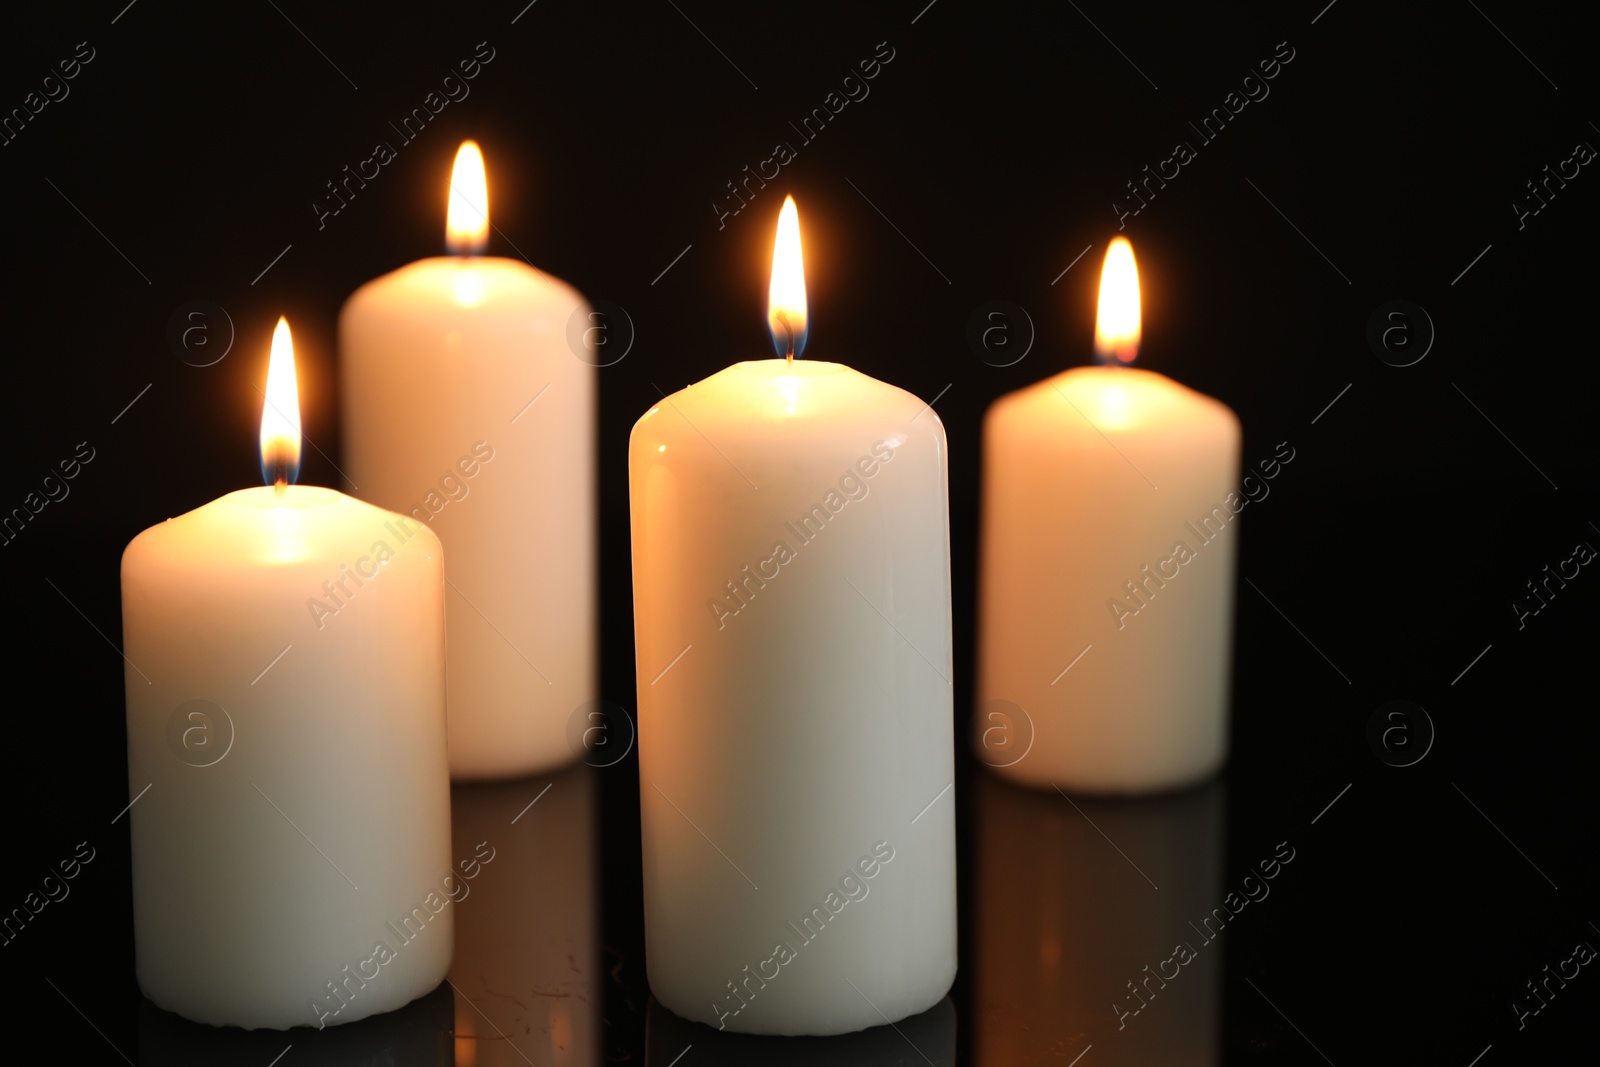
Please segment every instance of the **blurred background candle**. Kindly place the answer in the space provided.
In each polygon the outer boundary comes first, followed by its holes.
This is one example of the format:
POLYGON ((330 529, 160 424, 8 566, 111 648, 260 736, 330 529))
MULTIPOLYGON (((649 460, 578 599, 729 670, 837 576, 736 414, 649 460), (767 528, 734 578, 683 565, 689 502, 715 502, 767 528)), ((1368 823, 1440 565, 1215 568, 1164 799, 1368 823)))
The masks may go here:
POLYGON ((948 991, 956 968, 950 596, 945 436, 938 416, 917 397, 837 363, 800 360, 807 324, 798 223, 792 199, 780 216, 769 319, 780 358, 739 363, 663 399, 633 427, 630 460, 647 966, 653 995, 679 1016, 743 1033, 827 1035, 861 1029, 929 1009, 948 991))
POLYGON ((450 767, 455 778, 506 778, 552 767, 575 757, 564 736, 568 718, 596 689, 594 365, 568 344, 568 327, 575 315, 587 326, 587 307, 576 290, 518 260, 482 256, 490 229, 483 159, 475 143, 462 145, 449 186, 447 227, 449 255, 421 260, 368 283, 350 296, 340 316, 340 363, 345 462, 351 492, 429 524, 447 547, 450 767))
POLYGON ((1240 422, 1227 406, 1156 373, 1131 367, 1140 337, 1139 289, 1131 245, 1118 237, 1108 250, 1102 275, 1095 347, 1100 366, 1073 368, 998 400, 985 416, 977 711, 973 740, 979 757, 1015 780, 1088 792, 1135 793, 1186 786, 1216 771, 1225 757, 1239 496, 1240 422))
POLYGON ((155 1005, 198 1022, 256 1029, 341 1024, 400 1007, 439 985, 451 960, 452 916, 431 910, 430 894, 451 871, 448 776, 444 745, 444 590, 440 543, 425 526, 328 489, 293 485, 300 449, 298 404, 289 329, 281 319, 274 335, 263 413, 262 468, 276 485, 241 490, 146 530, 128 544, 122 563, 135 948, 139 988, 155 1005), (395 935, 420 904, 423 918, 404 942, 395 935), (395 958, 373 961, 378 942, 389 943, 395 958))

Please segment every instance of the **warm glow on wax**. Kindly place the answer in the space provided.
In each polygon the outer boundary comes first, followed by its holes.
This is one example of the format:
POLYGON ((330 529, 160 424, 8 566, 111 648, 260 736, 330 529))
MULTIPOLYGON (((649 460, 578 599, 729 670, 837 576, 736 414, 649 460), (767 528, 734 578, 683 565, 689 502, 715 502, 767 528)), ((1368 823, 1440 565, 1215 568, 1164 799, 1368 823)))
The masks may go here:
MULTIPOLYGON (((462 779, 513 778, 553 768, 574 758, 565 730, 573 709, 595 698, 594 440, 596 366, 621 360, 633 341, 606 327, 572 287, 518 257, 493 254, 485 160, 478 142, 460 141, 444 192, 447 209, 445 252, 410 263, 362 285, 345 303, 339 318, 341 476, 368 501, 434 527, 446 548, 448 583, 463 599, 448 617, 448 753, 452 775, 462 779), (481 483, 489 478, 507 491, 472 492, 470 507, 454 503, 481 483)), ((529 194, 497 170, 495 204, 529 194)))
MULTIPOLYGON (((982 760, 1013 781, 1077 793, 1139 795, 1188 787, 1215 773, 1226 758, 1237 523, 1252 477, 1240 482, 1240 422, 1230 407, 1155 371, 1131 365, 1140 352, 1142 300, 1134 252, 1120 236, 1107 248, 1099 289, 1094 366, 1076 366, 997 400, 985 415, 977 705, 973 746, 982 760), (1014 731, 992 729, 1000 721, 1020 723, 1020 741, 1014 731), (1093 500, 1093 522, 1082 522, 1084 500, 1093 500)), ((1275 473, 1293 452, 1286 450, 1261 470, 1275 473)))
POLYGON ((301 423, 292 338, 286 318, 280 317, 273 335, 260 428, 260 454, 264 480, 270 483, 292 483, 297 479, 301 450, 301 423))
POLYGON ((1103 264, 1098 303, 1095 336, 1095 355, 1098 362, 1131 364, 1137 356, 1141 333, 1141 309, 1137 269, 1131 245, 1126 238, 1116 237, 1110 244, 1103 264))
POLYGON ((774 245, 768 300, 768 323, 778 355, 797 357, 803 353, 807 332, 807 305, 803 258, 797 209, 792 196, 787 196, 780 213, 774 245))
POLYGON ((467 139, 460 147, 453 166, 447 212, 447 247, 452 254, 466 255, 481 253, 486 247, 489 225, 487 183, 483 156, 476 142, 467 139))

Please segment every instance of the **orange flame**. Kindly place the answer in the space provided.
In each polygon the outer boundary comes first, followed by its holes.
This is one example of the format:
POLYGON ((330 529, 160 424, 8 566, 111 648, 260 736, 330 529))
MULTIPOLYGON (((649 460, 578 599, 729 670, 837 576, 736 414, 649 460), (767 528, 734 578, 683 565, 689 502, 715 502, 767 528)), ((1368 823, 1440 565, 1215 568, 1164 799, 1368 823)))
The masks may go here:
POLYGON ((792 358, 800 356, 805 346, 807 334, 807 301, 803 258, 797 208, 792 196, 786 196, 778 221, 774 246, 768 298, 768 323, 774 345, 779 355, 792 358))
POLYGON ((260 456, 264 480, 280 487, 297 479, 300 462, 302 432, 292 338, 286 318, 280 317, 273 334, 260 428, 260 456))
POLYGON ((487 182, 483 156, 476 142, 467 139, 458 150, 451 176, 447 210, 447 248, 452 254, 469 255, 482 253, 486 247, 489 228, 487 182))
POLYGON ((1138 275, 1132 248, 1127 239, 1119 236, 1113 239, 1107 251, 1103 266, 1099 293, 1095 337, 1095 353, 1097 360, 1103 363, 1118 362, 1130 365, 1137 357, 1141 335, 1141 307, 1138 275))

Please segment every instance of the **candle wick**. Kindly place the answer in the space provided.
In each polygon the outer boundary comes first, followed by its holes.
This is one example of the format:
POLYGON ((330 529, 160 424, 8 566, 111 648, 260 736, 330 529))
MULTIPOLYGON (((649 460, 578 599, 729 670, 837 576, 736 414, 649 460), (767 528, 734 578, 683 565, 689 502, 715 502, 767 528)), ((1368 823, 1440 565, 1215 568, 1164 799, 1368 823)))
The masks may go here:
POLYGON ((777 319, 785 334, 786 363, 792 366, 795 353, 794 348, 794 331, 786 311, 778 311, 777 319))
POLYGON ((281 451, 275 450, 271 457, 270 468, 264 469, 264 476, 270 472, 271 483, 274 487, 275 494, 280 496, 285 493, 292 472, 285 456, 281 451))

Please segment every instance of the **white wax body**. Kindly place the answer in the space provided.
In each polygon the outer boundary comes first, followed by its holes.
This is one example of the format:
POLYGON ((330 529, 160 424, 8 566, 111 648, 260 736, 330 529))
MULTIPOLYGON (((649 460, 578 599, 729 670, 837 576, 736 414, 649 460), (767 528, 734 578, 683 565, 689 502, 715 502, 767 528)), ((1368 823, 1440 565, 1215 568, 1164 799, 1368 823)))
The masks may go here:
POLYGON ((377 504, 428 522, 447 548, 449 758, 453 778, 504 778, 555 767, 576 757, 565 735, 569 716, 596 693, 595 446, 595 368, 568 347, 568 325, 585 303, 574 289, 515 260, 478 257, 437 257, 417 262, 368 283, 352 294, 340 314, 340 385, 346 474, 352 491, 377 504))
POLYGON ((1237 533, 1240 426, 1231 408, 1158 374, 1122 366, 1073 369, 997 400, 986 416, 984 430, 978 679, 973 743, 980 758, 1016 781, 1077 791, 1133 794, 1181 787, 1214 773, 1225 759, 1237 533))
POLYGON ((951 622, 945 435, 935 412, 915 396, 833 362, 769 360, 736 364, 665 399, 637 422, 630 440, 630 482, 639 709, 643 866, 648 975, 653 995, 679 1016, 738 1032, 824 1035, 856 1030, 924 1011, 949 990, 956 968, 951 622))
POLYGON ((450 912, 425 913, 406 943, 391 932, 451 871, 448 773, 445 756, 443 575, 439 542, 426 528, 327 488, 265 487, 236 492, 140 533, 123 553, 122 582, 126 676, 134 922, 138 985, 151 1002, 194 1021, 255 1029, 345 1023, 399 1007, 438 986, 450 962, 453 938, 450 912), (396 958, 370 963, 379 941, 389 943, 396 958), (329 981, 348 982, 343 1000, 331 996, 329 981), (325 1018, 312 1005, 319 998, 333 1011, 325 1018))

